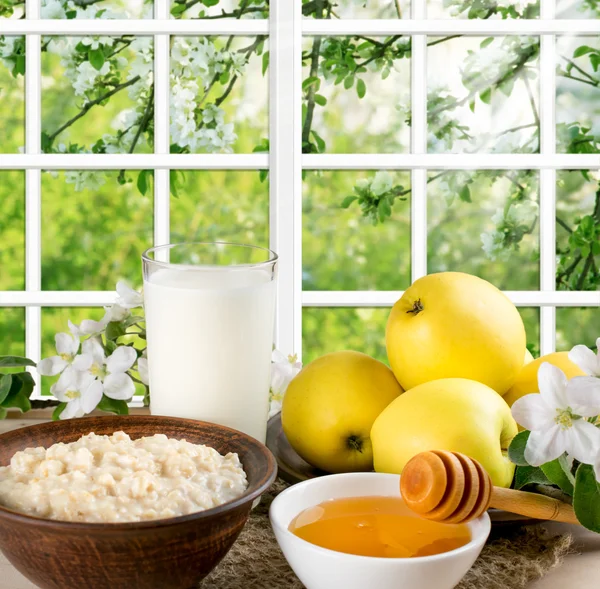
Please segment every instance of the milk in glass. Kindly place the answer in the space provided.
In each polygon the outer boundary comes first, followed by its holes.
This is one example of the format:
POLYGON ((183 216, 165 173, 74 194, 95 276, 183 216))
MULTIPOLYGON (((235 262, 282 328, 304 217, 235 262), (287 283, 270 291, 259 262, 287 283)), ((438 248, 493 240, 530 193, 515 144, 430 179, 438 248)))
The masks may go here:
POLYGON ((271 268, 211 268, 179 269, 173 267, 158 269, 145 278, 144 288, 152 414, 183 417, 213 422, 234 428, 265 442, 269 402, 270 366, 273 338, 275 287, 271 268))

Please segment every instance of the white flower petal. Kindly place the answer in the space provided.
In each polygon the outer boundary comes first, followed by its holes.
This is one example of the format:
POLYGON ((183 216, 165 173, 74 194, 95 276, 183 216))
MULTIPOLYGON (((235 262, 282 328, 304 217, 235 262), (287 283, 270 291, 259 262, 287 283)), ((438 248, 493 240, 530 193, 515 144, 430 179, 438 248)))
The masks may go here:
POLYGON ((134 348, 127 346, 118 346, 115 350, 106 360, 107 371, 112 374, 124 373, 132 367, 137 358, 137 354, 134 348))
POLYGON ((600 415, 600 379, 588 376, 579 376, 573 378, 568 382, 567 389, 567 398, 570 406, 575 414, 587 417, 594 417, 600 415))
POLYGON ((568 356, 570 360, 588 375, 593 376, 600 376, 600 358, 591 350, 584 345, 577 345, 571 349, 568 356))
POLYGON ((80 325, 80 330, 82 334, 89 335, 96 334, 101 332, 105 329, 109 319, 105 316, 101 321, 87 320, 83 320, 80 325))
POLYGON ((564 373, 557 367, 547 362, 543 362, 538 370, 538 385, 540 393, 548 405, 553 408, 566 408, 568 405, 565 391, 567 383, 567 379, 564 373))
POLYGON ((67 405, 62 412, 60 416, 61 420, 79 417, 82 417, 85 413, 81 404, 81 400, 79 397, 68 402, 67 405))
POLYGON ((89 354, 80 354, 76 356, 72 363, 73 369, 79 371, 84 371, 89 370, 93 363, 93 357, 89 354))
POLYGON ((525 459, 531 466, 537 466, 553 460, 562 455, 566 450, 566 441, 563 430, 557 425, 555 425, 543 431, 533 431, 530 435, 524 453, 525 459))
POLYGON ((275 348, 272 352, 272 356, 271 361, 274 363, 281 363, 288 362, 288 358, 280 351, 276 349, 275 348))
POLYGON ((92 337, 85 341, 82 346, 82 351, 86 356, 90 356, 92 359, 92 363, 102 366, 105 360, 105 355, 104 350, 101 343, 94 337, 92 337))
POLYGON ((118 281, 117 284, 116 289, 119 296, 116 301, 120 306, 130 309, 136 307, 142 306, 143 302, 143 295, 130 287, 123 281, 118 281))
POLYGON ((82 408, 85 413, 91 413, 101 401, 103 393, 103 386, 101 380, 94 380, 82 393, 81 402, 82 408))
POLYGON ((74 337, 78 338, 81 336, 81 332, 78 325, 72 323, 70 319, 68 321, 68 325, 71 332, 74 337))
POLYGON ((147 358, 142 357, 138 359, 138 371, 140 379, 144 384, 149 385, 148 362, 147 358))
POLYGON ((66 361, 59 356, 54 356, 49 358, 43 359, 39 362, 36 367, 39 374, 43 376, 54 376, 62 372, 68 365, 66 361))
POLYGON ((79 348, 79 339, 74 337, 72 334, 62 333, 57 333, 55 336, 56 347, 58 354, 65 354, 73 356, 78 352, 79 348))
POLYGON ((55 384, 51 388, 51 393, 58 398, 59 394, 65 393, 68 389, 79 390, 79 373, 74 370, 70 365, 63 372, 55 384))
POLYGON ((511 407, 511 411, 515 421, 523 427, 531 431, 544 430, 554 425, 554 420, 556 416, 555 410, 549 407, 541 395, 536 393, 532 393, 524 396, 517 400, 511 407))
POLYGON ((107 313, 110 321, 118 322, 123 320, 130 316, 130 310, 116 303, 109 307, 104 307, 107 313))
POLYGON ((594 464, 594 468, 595 476, 596 480, 600 483, 600 456, 598 456, 594 464))
POLYGON ((133 381, 128 374, 122 373, 117 374, 109 374, 104 381, 104 394, 109 397, 116 400, 128 400, 135 394, 135 386, 133 381))
POLYGON ((567 453, 579 461, 588 464, 593 464, 600 450, 600 430, 592 424, 583 419, 573 421, 572 427, 565 430, 567 442, 566 447, 567 453))

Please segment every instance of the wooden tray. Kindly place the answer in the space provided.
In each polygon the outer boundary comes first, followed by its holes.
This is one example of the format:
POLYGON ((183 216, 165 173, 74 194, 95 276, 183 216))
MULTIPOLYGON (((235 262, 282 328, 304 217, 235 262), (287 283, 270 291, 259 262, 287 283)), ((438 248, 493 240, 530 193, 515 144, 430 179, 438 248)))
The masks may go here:
MULTIPOLYGON (((289 443, 282 429, 281 420, 281 414, 277 413, 268 421, 267 438, 266 444, 275 456, 278 466, 278 476, 290 484, 295 484, 313 478, 329 474, 324 471, 314 467, 303 460, 294 450, 289 443)), ((541 520, 535 520, 527 517, 496 509, 489 509, 489 515, 494 525, 526 525, 540 523, 541 520)))

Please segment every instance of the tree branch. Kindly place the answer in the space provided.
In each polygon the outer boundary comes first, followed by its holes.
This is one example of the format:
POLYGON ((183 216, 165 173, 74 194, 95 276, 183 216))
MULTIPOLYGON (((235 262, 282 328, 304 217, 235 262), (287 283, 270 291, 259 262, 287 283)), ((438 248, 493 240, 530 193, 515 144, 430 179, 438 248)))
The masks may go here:
POLYGON ((428 48, 455 38, 459 38, 463 36, 459 34, 455 35, 453 35, 441 38, 438 39, 427 44, 428 48))
POLYGON ((558 75, 569 79, 583 83, 591 86, 597 88, 600 86, 600 81, 594 81, 594 82, 565 73, 559 72, 558 71, 558 75))
POLYGON ((137 144, 142 133, 146 130, 149 123, 151 117, 154 111, 154 83, 150 89, 150 95, 144 113, 129 151, 130 154, 134 153, 135 148, 137 144))
POLYGON ((529 81, 524 72, 522 76, 521 76, 526 88, 528 95, 531 107, 537 126, 539 127, 540 123, 540 119, 539 114, 537 107, 535 103, 535 98, 532 91, 529 81))
POLYGON ((521 125, 507 129, 497 134, 496 137, 499 137, 506 134, 518 131, 524 129, 532 127, 538 127, 539 123, 535 122, 537 123, 533 123, 521 125))
POLYGON ((583 75, 590 80, 596 84, 597 80, 587 72, 576 64, 575 62, 568 58, 564 56, 560 56, 575 69, 581 73, 583 75))
POLYGON ((103 101, 124 89, 134 84, 140 80, 140 76, 135 76, 134 78, 116 86, 110 91, 100 97, 88 102, 84 105, 79 113, 70 119, 49 136, 49 142, 52 143, 60 133, 62 133, 65 129, 69 127, 82 117, 93 107, 103 102, 103 101))
POLYGON ((395 35, 389 39, 384 43, 380 44, 377 52, 372 55, 369 59, 367 59, 361 63, 357 63, 355 71, 359 68, 364 67, 370 63, 383 56, 386 50, 396 41, 402 37, 402 35, 395 35))
MULTIPOLYGON (((304 152, 305 147, 309 142, 315 107, 315 98, 316 92, 315 85, 311 84, 308 90, 306 116, 303 124, 302 135, 302 151, 304 152)), ((319 60, 321 43, 321 37, 314 37, 310 59, 310 77, 316 77, 318 73, 319 60)), ((323 0, 316 0, 316 18, 320 18, 323 8, 323 0)))
POLYGON ((573 231, 566 222, 559 217, 557 216, 556 218, 556 222, 565 230, 569 233, 572 233, 573 231))
POLYGON ((395 0, 395 6, 398 18, 401 19, 402 19, 402 10, 400 2, 400 0, 395 0))

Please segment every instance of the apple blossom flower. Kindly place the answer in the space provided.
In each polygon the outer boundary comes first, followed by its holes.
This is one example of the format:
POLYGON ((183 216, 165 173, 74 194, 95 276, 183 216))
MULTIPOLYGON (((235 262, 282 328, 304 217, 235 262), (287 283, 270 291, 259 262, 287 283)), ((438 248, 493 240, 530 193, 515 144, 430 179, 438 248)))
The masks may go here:
POLYGON ((278 350, 273 350, 272 354, 271 377, 271 385, 270 389, 271 397, 271 406, 269 416, 272 416, 281 410, 281 403, 286 390, 293 379, 300 371, 302 367, 302 363, 298 361, 296 355, 292 355, 286 356, 278 350))
POLYGON ((78 371, 87 370, 91 364, 92 358, 84 354, 79 354, 80 342, 79 335, 74 333, 69 334, 65 333, 58 333, 55 337, 55 342, 57 355, 40 360, 37 365, 37 370, 40 375, 45 376, 55 376, 62 373, 69 368, 78 371))
POLYGON ((143 295, 139 292, 133 289, 124 281, 118 281, 117 284, 116 289, 119 296, 116 300, 116 304, 123 308, 128 309, 139 307, 143 305, 143 295))
POLYGON ((137 352, 131 346, 118 346, 110 356, 106 357, 102 345, 97 338, 93 337, 83 343, 82 348, 84 352, 92 357, 92 363, 89 369, 91 375, 98 378, 102 385, 103 393, 108 397, 118 400, 128 400, 135 394, 135 384, 127 372, 133 365, 137 358, 137 352))
POLYGON ((138 364, 137 366, 140 379, 144 385, 149 385, 148 361, 146 354, 146 349, 138 360, 138 364))
POLYGON ((568 356, 570 361, 577 365, 587 375, 600 378, 600 337, 596 341, 596 346, 599 350, 596 354, 584 345, 577 345, 572 348, 568 356))
POLYGON ((600 414, 600 395, 595 395, 588 389, 577 385, 576 378, 569 381, 560 369, 544 361, 538 370, 538 384, 540 393, 526 395, 516 401, 512 407, 512 415, 518 423, 531 431, 524 453, 526 461, 533 466, 538 466, 556 459, 565 453, 583 463, 593 464, 600 450, 600 430, 586 419, 600 414))
POLYGON ((88 372, 82 372, 72 371, 61 387, 54 384, 50 391, 56 396, 59 401, 67 403, 60 416, 61 419, 67 419, 75 417, 80 417, 93 411, 102 399, 102 383, 88 372))

